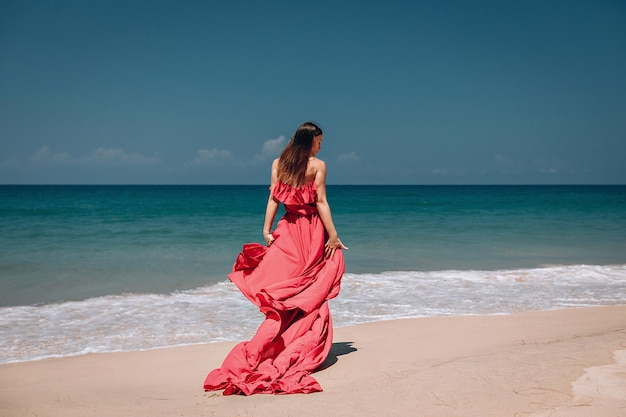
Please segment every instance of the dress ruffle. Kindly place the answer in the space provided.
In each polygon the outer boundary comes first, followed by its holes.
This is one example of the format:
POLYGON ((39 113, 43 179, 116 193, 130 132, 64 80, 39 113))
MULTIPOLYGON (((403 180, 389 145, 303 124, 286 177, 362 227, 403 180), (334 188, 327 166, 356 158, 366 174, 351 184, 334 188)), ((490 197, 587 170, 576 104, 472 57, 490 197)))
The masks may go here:
POLYGON ((251 243, 249 244, 244 244, 242 252, 238 256, 233 267, 233 271, 243 271, 244 275, 247 271, 249 273, 253 271, 263 258, 268 247, 258 243, 251 243))
POLYGON ((273 195, 276 199, 286 205, 292 205, 305 204, 309 205, 315 203, 317 195, 315 180, 298 187, 295 187, 278 180, 274 186, 273 195))

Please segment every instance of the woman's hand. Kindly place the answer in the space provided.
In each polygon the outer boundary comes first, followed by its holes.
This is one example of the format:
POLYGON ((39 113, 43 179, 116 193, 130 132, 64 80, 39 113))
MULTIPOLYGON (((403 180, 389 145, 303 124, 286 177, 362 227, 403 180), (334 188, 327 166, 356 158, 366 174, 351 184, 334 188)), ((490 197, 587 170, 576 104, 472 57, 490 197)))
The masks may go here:
POLYGON ((331 260, 334 254, 337 249, 341 249, 348 250, 348 246, 347 248, 340 240, 337 236, 334 236, 329 238, 325 245, 325 257, 331 260))
POLYGON ((269 246, 273 243, 274 239, 275 240, 273 235, 270 233, 264 233, 264 238, 268 247, 269 246))

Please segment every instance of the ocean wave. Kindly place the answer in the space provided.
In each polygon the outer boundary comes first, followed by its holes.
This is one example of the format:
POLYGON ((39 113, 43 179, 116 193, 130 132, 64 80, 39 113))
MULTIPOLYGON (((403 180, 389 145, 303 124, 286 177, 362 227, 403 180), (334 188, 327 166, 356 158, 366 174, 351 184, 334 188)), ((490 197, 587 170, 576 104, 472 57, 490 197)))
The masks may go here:
MULTIPOLYGON (((249 339, 263 319, 262 314, 242 296, 233 284, 225 281, 195 289, 164 294, 123 294, 52 304, 0 308, 0 363, 14 362, 98 352, 141 350, 170 346, 249 339)), ((330 302, 334 325, 340 327, 366 322, 415 317, 487 314, 506 314, 525 311, 622 304, 626 298, 626 265, 576 265, 488 271, 473 270, 417 271, 395 271, 376 274, 344 274, 340 296, 330 302)))

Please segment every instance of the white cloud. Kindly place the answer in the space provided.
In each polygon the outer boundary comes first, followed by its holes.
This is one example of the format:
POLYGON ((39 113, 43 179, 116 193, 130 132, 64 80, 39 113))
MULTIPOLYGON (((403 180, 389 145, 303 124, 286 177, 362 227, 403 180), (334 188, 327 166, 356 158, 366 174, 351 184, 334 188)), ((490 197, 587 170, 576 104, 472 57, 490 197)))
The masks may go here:
POLYGON ((339 161, 356 161, 362 159, 353 151, 346 153, 340 155, 338 158, 339 161))
POLYGON ((138 166, 149 166, 158 164, 161 160, 157 156, 147 157, 139 153, 128 153, 122 149, 106 148, 100 147, 86 158, 87 162, 92 162, 101 165, 115 165, 138 166))
POLYGON ((48 146, 42 146, 30 159, 31 163, 35 164, 46 163, 66 164, 71 163, 72 159, 71 155, 67 152, 53 153, 48 146))
POLYGON ((196 153, 196 159, 192 160, 191 165, 197 166, 204 165, 208 165, 216 163, 220 161, 228 160, 232 160, 232 153, 228 150, 222 150, 214 148, 215 149, 199 149, 196 153))
POLYGON ((518 174, 534 173, 547 174, 557 174, 567 170, 567 164, 561 160, 550 158, 541 157, 528 161, 517 161, 499 154, 495 154, 496 165, 500 171, 500 173, 507 174, 511 173, 518 174))
POLYGON ((497 166, 502 172, 515 171, 521 171, 525 169, 522 164, 501 154, 496 154, 494 157, 497 166))
POLYGON ((158 156, 147 157, 139 153, 129 153, 121 149, 108 148, 100 147, 88 155, 74 157, 68 152, 61 152, 55 153, 47 146, 42 146, 30 159, 31 164, 41 165, 44 164, 83 166, 104 166, 102 165, 115 166, 121 165, 130 166, 149 166, 158 164, 160 160, 158 156))
POLYGON ((37 162, 46 160, 50 155, 51 152, 49 147, 47 146, 43 146, 30 158, 31 162, 37 162))
POLYGON ((260 154, 255 155, 255 160, 259 161, 264 160, 276 158, 282 150, 286 142, 286 137, 282 135, 275 139, 270 139, 264 142, 262 149, 260 154))

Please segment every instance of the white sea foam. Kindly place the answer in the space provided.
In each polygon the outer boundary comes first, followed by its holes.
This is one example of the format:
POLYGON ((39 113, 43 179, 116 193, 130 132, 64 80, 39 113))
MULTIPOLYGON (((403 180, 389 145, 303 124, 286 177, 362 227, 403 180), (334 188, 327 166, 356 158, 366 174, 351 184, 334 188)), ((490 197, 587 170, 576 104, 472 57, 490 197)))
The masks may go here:
MULTIPOLYGON (((97 352, 140 350, 167 346, 249 339, 264 317, 228 281, 213 285, 169 294, 128 294, 95 298, 79 301, 33 306, 4 307, 0 309, 0 363, 13 362, 97 352)), ((334 325, 339 327, 366 322, 414 317, 485 314, 505 314, 524 311, 621 304, 626 303, 626 265, 601 266, 580 265, 576 266, 551 266, 542 268, 487 271, 404 271, 375 274, 344 274, 340 296, 330 302, 334 325)))

